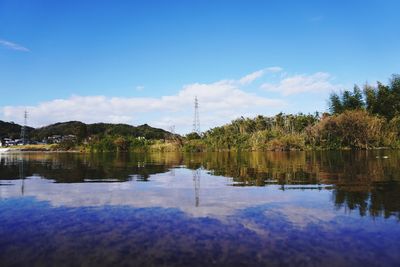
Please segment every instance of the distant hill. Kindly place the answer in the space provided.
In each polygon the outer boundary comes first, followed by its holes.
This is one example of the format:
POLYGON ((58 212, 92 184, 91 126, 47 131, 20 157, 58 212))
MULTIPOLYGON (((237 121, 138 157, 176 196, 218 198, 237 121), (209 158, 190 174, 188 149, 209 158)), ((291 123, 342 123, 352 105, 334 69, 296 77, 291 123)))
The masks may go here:
MULTIPOLYGON (((114 135, 144 137, 147 139, 163 139, 171 135, 171 133, 162 129, 152 127, 146 124, 138 126, 134 126, 126 124, 96 123, 92 124, 88 124, 78 121, 70 121, 68 122, 61 122, 38 128, 27 127, 27 132, 30 139, 35 140, 42 140, 48 136, 59 135, 75 135, 79 139, 83 139, 90 136, 97 135, 114 135)), ((21 130, 21 125, 18 124, 0 121, 0 138, 10 137, 11 138, 19 138, 21 130)))
MULTIPOLYGON (((0 138, 9 138, 16 139, 20 137, 21 133, 21 125, 11 122, 5 122, 0 120, 0 138)), ((26 132, 28 135, 35 129, 31 127, 26 127, 26 132)))

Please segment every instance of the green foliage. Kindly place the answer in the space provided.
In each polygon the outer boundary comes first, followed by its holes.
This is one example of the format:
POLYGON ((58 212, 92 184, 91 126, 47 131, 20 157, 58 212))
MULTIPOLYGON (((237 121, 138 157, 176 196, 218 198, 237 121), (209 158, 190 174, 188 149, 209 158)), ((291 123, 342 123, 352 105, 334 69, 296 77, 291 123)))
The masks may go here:
POLYGON ((305 137, 301 134, 296 133, 294 134, 286 134, 273 139, 267 143, 267 149, 270 150, 288 151, 289 150, 301 150, 305 149, 305 137))
POLYGON ((181 146, 179 142, 177 142, 169 140, 157 140, 146 146, 146 149, 153 152, 176 152, 181 151, 181 146))
POLYGON ((343 112, 344 108, 342 104, 342 102, 339 95, 335 93, 332 93, 329 98, 329 109, 331 113, 336 114, 343 112))
MULTIPOLYGON (((5 122, 0 120, 0 139, 6 138, 10 138, 15 139, 20 138, 21 132, 21 125, 16 124, 12 122, 5 122)), ((26 132, 28 136, 30 135, 33 130, 33 128, 31 127, 26 127, 26 132)))
POLYGON ((380 82, 378 82, 376 87, 366 84, 362 92, 357 84, 352 91, 345 91, 340 94, 332 93, 329 99, 329 109, 332 114, 339 114, 348 110, 365 109, 370 113, 382 116, 389 120, 400 114, 400 75, 393 75, 388 85, 385 85, 380 82))
POLYGON ((365 106, 365 102, 364 104, 362 93, 360 89, 356 84, 353 89, 353 92, 347 91, 346 90, 343 94, 342 103, 345 110, 352 110, 361 109, 365 106))
POLYGON ((275 150, 303 149, 305 146, 305 139, 303 133, 307 127, 316 123, 319 118, 319 114, 304 114, 300 113, 295 115, 280 113, 273 117, 267 117, 260 115, 253 119, 249 118, 241 118, 234 120, 229 124, 211 129, 204 134, 204 140, 207 145, 207 150, 275 150))
POLYGON ((191 133, 190 133, 185 136, 187 138, 185 139, 189 141, 192 140, 201 139, 201 137, 198 133, 194 132, 193 132, 191 133))
POLYGON ((80 142, 92 136, 110 136, 139 137, 143 137, 147 139, 165 139, 170 133, 161 129, 151 127, 146 124, 138 126, 137 127, 125 124, 113 124, 103 123, 87 124, 77 121, 71 121, 69 122, 57 123, 45 127, 34 129, 31 136, 33 140, 42 140, 50 136, 57 135, 65 136, 66 135, 75 135, 80 142))
POLYGON ((328 149, 339 149, 341 144, 340 135, 338 132, 338 128, 337 121, 333 119, 335 116, 324 116, 319 122, 314 125, 308 126, 305 131, 306 135, 306 143, 310 145, 310 146, 314 148, 318 147, 328 149))
POLYGON ((383 145, 382 139, 381 137, 383 133, 382 131, 385 121, 380 118, 369 114, 363 110, 356 110, 352 111, 346 111, 341 114, 323 118, 319 123, 306 130, 307 140, 312 146, 332 149, 337 148, 349 147, 350 148, 366 148, 377 147, 383 145))
POLYGON ((55 145, 53 149, 56 150, 67 151, 71 150, 75 150, 77 148, 78 144, 73 140, 63 140, 63 141, 56 145, 55 145))
POLYGON ((40 141, 50 136, 57 135, 63 136, 68 135, 75 135, 79 141, 80 141, 87 137, 87 125, 81 122, 77 121, 69 121, 71 122, 66 122, 53 124, 45 127, 38 128, 33 130, 31 135, 31 139, 40 141))
POLYGON ((205 151, 207 150, 207 146, 204 140, 197 139, 194 139, 186 141, 183 147, 183 151, 188 152, 200 152, 205 151))
POLYGON ((261 151, 266 150, 268 141, 275 137, 272 131, 263 129, 265 130, 260 130, 255 132, 251 135, 250 140, 249 140, 251 144, 251 150, 256 151, 261 151))
POLYGON ((149 147, 153 142, 142 137, 122 136, 107 135, 105 136, 97 136, 91 139, 88 144, 89 149, 93 151, 103 152, 116 151, 120 152, 131 151, 144 151, 149 149, 149 147))
POLYGON ((357 85, 355 85, 352 92, 347 90, 346 90, 339 96, 338 94, 334 93, 331 94, 329 100, 329 110, 334 114, 339 114, 347 110, 351 110, 362 109, 365 107, 365 103, 364 103, 362 91, 360 89, 357 85))
POLYGON ((114 142, 114 140, 115 138, 111 136, 105 136, 101 138, 94 138, 89 144, 91 150, 94 151, 104 152, 107 151, 116 151, 116 146, 114 142))
POLYGON ((384 85, 378 81, 377 87, 366 85, 364 89, 364 94, 366 99, 367 105, 367 110, 373 114, 377 114, 382 116, 389 120, 400 114, 400 75, 393 75, 390 81, 389 85, 384 85))
POLYGON ((397 116, 391 119, 386 125, 385 129, 386 135, 383 136, 384 140, 384 143, 390 147, 399 149, 400 147, 400 115, 397 115, 397 116))

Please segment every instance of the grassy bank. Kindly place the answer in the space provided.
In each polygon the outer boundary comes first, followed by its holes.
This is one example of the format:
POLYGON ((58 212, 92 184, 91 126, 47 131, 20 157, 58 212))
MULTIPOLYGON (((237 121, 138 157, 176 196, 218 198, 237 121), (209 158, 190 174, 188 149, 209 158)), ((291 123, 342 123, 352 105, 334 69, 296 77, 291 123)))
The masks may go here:
POLYGON ((56 145, 52 144, 28 144, 30 145, 25 145, 11 146, 7 148, 11 148, 9 149, 16 151, 55 151, 56 149, 56 145))

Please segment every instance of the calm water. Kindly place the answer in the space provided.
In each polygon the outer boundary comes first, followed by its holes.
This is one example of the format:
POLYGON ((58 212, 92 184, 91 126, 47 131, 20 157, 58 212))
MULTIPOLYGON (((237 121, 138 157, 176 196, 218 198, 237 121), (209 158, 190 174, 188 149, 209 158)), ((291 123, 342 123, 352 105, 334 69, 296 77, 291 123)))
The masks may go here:
POLYGON ((221 153, 184 155, 180 154, 99 154, 94 155, 42 153, 0 154, 0 266, 251 266, 400 266, 400 152, 387 151, 363 152, 333 152, 253 153, 233 154, 221 153))

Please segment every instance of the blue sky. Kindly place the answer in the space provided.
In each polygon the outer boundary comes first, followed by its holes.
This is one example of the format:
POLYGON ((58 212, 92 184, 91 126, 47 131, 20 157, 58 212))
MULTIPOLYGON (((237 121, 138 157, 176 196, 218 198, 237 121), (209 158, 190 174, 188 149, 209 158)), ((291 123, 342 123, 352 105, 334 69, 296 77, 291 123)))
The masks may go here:
POLYGON ((351 88, 354 83, 387 81, 392 73, 400 73, 400 23, 398 19, 399 1, 163 1, 102 1, 0 0, 0 120, 22 122, 24 108, 30 112, 30 124, 36 126, 67 120, 122 122, 135 125, 144 123, 168 129, 173 124, 181 134, 190 131, 193 118, 193 96, 198 95, 200 103, 200 117, 203 131, 239 116, 272 115, 278 112, 303 112, 326 111, 326 97, 334 90, 351 88))

